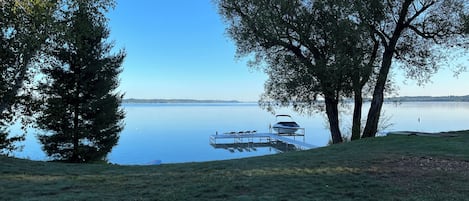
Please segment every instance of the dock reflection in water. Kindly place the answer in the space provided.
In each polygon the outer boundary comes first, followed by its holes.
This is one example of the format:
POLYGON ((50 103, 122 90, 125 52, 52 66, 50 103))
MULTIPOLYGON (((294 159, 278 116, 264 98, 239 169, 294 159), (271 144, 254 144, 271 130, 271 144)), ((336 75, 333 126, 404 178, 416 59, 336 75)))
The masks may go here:
POLYGON ((245 152, 257 151, 257 148, 272 148, 276 150, 278 152, 285 152, 302 150, 294 145, 286 143, 279 141, 272 141, 270 142, 251 142, 237 143, 215 144, 210 144, 216 149, 225 149, 233 153, 238 151, 239 152, 245 152))

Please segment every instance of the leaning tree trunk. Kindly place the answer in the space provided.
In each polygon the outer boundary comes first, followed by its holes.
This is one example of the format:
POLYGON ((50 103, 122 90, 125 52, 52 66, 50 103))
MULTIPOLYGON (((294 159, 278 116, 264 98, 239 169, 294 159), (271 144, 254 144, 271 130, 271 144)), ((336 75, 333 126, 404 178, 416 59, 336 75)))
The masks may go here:
POLYGON ((413 1, 411 0, 405 0, 403 4, 399 14, 399 18, 391 38, 390 38, 388 43, 385 46, 385 50, 383 54, 381 69, 380 70, 373 94, 373 96, 365 128, 362 137, 374 137, 378 129, 378 125, 382 107, 384 99, 384 92, 387 79, 392 62, 394 52, 398 41, 404 29, 405 29, 409 26, 409 22, 406 22, 406 17, 408 13, 410 7, 413 1))
POLYGON ((339 122, 338 103, 337 99, 331 98, 326 96, 325 99, 326 109, 326 113, 329 120, 329 123, 332 140, 333 144, 340 143, 343 141, 342 136, 340 131, 339 122))
POLYGON ((371 104, 368 114, 367 120, 365 128, 363 132, 362 138, 371 137, 375 136, 378 129, 379 120, 384 99, 384 92, 387 79, 392 62, 393 50, 391 50, 388 47, 383 54, 383 61, 378 77, 375 87, 371 104))

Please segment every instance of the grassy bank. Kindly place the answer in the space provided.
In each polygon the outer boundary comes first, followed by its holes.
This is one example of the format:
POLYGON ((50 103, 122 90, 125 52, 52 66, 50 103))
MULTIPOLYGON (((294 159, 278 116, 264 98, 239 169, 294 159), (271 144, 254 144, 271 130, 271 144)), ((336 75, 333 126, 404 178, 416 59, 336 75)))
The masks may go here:
POLYGON ((467 184, 469 180, 469 131, 461 131, 447 137, 435 137, 396 135, 373 139, 368 139, 312 150, 245 159, 202 163, 193 163, 151 166, 127 166, 88 164, 67 164, 47 162, 38 162, 0 157, 0 200, 466 200, 469 195, 467 184))

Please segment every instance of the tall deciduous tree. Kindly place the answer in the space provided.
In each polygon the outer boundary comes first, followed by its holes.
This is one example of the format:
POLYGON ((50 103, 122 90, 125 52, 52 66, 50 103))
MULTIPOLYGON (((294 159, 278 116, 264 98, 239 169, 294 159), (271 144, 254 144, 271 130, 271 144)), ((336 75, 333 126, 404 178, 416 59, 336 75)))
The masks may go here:
MULTIPOLYGON (((263 101, 284 106, 292 104, 297 111, 309 111, 313 108, 322 109, 317 100, 318 96, 323 97, 333 143, 338 143, 342 141, 342 136, 339 127, 339 113, 338 106, 342 97, 351 97, 354 93, 359 97, 355 111, 361 111, 354 115, 354 123, 358 124, 358 134, 360 126, 362 97, 361 91, 373 72, 373 66, 377 56, 372 53, 377 51, 376 42, 362 39, 367 39, 369 35, 368 27, 361 24, 358 18, 359 13, 354 8, 354 1, 333 0, 325 1, 280 1, 260 0, 256 1, 248 0, 218 0, 217 2, 221 14, 229 24, 228 33, 235 41, 237 45, 237 52, 239 56, 254 54, 255 58, 253 64, 266 64, 265 72, 270 76, 265 85, 265 93, 263 97, 263 101)), ((381 15, 372 16, 375 12, 370 12, 370 19, 381 15)))
POLYGON ((412 0, 341 1, 337 0, 315 1, 249 1, 219 0, 218 3, 221 14, 229 24, 228 33, 236 42, 239 55, 249 55, 254 52, 254 64, 266 63, 266 71, 269 76, 266 85, 265 100, 277 102, 284 106, 293 103, 297 111, 314 107, 318 94, 324 98, 332 136, 334 143, 340 142, 340 131, 338 126, 337 105, 341 97, 354 97, 355 103, 353 119, 352 139, 359 139, 363 89, 366 84, 373 84, 373 98, 362 137, 376 136, 384 95, 390 84, 388 75, 394 58, 407 73, 408 77, 424 82, 440 68, 439 62, 444 60, 449 54, 448 50, 455 47, 465 54, 468 44, 466 38, 468 5, 462 0, 449 0, 445 1, 427 0, 420 1, 412 0))
POLYGON ((388 0, 382 2, 384 18, 378 21, 374 19, 367 19, 366 15, 362 15, 362 20, 368 23, 372 30, 372 37, 379 41, 382 48, 381 65, 374 89, 371 105, 368 114, 366 126, 363 133, 363 137, 374 137, 377 131, 388 76, 394 60, 398 62, 407 73, 409 77, 422 81, 426 80, 440 68, 441 62, 451 54, 448 50, 457 48, 463 52, 467 53, 467 49, 469 42, 465 35, 465 20, 469 11, 466 0, 388 0))
POLYGON ((54 47, 52 54, 54 58, 49 67, 43 70, 46 81, 41 84, 40 89, 43 95, 44 101, 41 107, 42 112, 38 115, 37 122, 38 127, 47 132, 39 137, 45 151, 51 158, 72 162, 86 162, 106 159, 107 155, 118 142, 120 132, 123 128, 124 113, 120 106, 123 95, 115 91, 119 83, 118 77, 125 54, 122 50, 115 55, 111 54, 113 45, 107 42, 109 31, 107 27, 107 20, 104 16, 104 13, 114 2, 109 0, 92 1, 84 0, 80 1, 70 1, 62 8, 66 8, 60 20, 66 27, 65 32, 57 35, 51 43, 54 47))
POLYGON ((24 139, 24 135, 9 136, 8 128, 28 111, 30 96, 29 89, 24 85, 30 81, 30 71, 33 67, 33 60, 36 56, 48 37, 51 24, 52 15, 56 8, 56 4, 54 0, 35 1, 25 0, 0 1, 0 153, 7 153, 16 149, 15 143, 24 139))

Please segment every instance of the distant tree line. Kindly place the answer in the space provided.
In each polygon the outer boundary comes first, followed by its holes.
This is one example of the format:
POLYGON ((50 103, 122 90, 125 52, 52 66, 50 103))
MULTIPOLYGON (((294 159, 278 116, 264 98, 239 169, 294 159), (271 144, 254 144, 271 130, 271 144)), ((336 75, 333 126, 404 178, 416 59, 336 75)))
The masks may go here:
POLYGON ((124 98, 123 103, 240 103, 240 101, 232 100, 206 100, 186 99, 135 99, 131 98, 129 99, 125 99, 124 98))
POLYGON ((304 0, 275 1, 267 0, 214 0, 220 13, 227 25, 227 32, 237 45, 237 56, 251 58, 250 65, 263 68, 269 77, 265 84, 265 91, 260 102, 268 109, 293 106, 296 111, 303 113, 325 112, 329 121, 329 126, 333 143, 339 143, 343 141, 339 118, 340 103, 351 98, 354 100, 352 133, 351 140, 376 136, 385 94, 394 91, 391 73, 392 68, 400 68, 406 72, 406 76, 423 84, 446 63, 453 58, 468 54, 469 41, 467 35, 469 26, 468 3, 464 0, 447 0, 443 1, 431 0, 304 0), (362 122, 362 113, 363 97, 371 97, 371 104, 363 127, 362 122))
POLYGON ((14 135, 8 132, 8 127, 21 120, 25 131, 30 123, 41 132, 38 137, 47 155, 55 160, 74 162, 87 162, 106 159, 107 155, 117 143, 123 124, 124 113, 120 107, 123 95, 115 91, 119 83, 118 77, 125 54, 122 50, 112 55, 113 45, 107 41, 109 34, 105 13, 115 5, 114 0, 47 0, 41 1, 18 0, 14 1, 0 1, 0 38, 1 42, 0 59, 0 153, 7 154, 18 149, 17 143, 25 138, 25 134, 14 135))
POLYGON ((410 96, 396 97, 388 98, 384 99, 387 101, 394 102, 469 102, 469 95, 465 96, 410 96))

